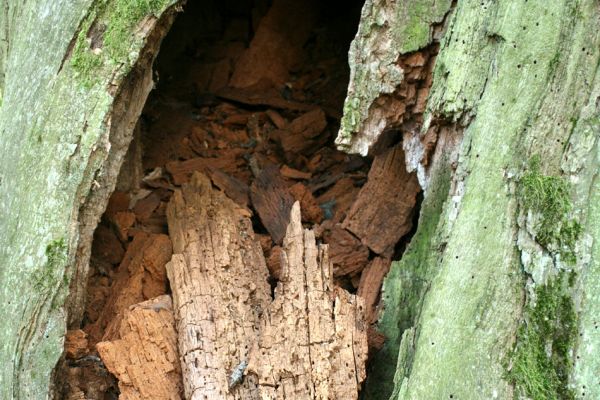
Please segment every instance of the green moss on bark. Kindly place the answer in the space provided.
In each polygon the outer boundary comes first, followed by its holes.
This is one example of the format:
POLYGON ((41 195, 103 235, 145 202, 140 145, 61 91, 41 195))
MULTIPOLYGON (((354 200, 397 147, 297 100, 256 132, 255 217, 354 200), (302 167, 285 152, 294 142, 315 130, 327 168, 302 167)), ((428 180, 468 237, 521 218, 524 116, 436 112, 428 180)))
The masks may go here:
POLYGON ((526 210, 539 215, 535 225, 536 241, 549 250, 555 248, 563 260, 572 263, 576 261, 575 245, 582 231, 581 225, 575 220, 569 217, 573 207, 570 197, 570 185, 561 177, 544 175, 540 171, 540 156, 534 156, 530 161, 528 170, 520 180, 520 196, 522 203, 526 210))
POLYGON ((529 318, 519 328, 516 347, 512 356, 512 367, 506 376, 522 394, 534 400, 556 399, 567 400, 576 398, 568 385, 573 363, 571 359, 571 352, 577 333, 577 317, 571 297, 564 294, 562 287, 564 280, 564 274, 560 274, 557 280, 535 290, 536 303, 528 311, 529 318))
POLYGON ((96 10, 91 12, 86 18, 78 35, 71 60, 71 65, 85 88, 89 88, 98 82, 99 73, 104 68, 127 60, 131 61, 135 60, 137 56, 130 57, 131 41, 135 39, 134 35, 137 27, 144 17, 151 15, 160 15, 168 5, 172 4, 172 0, 119 0, 115 1, 105 0, 97 5, 96 10), (92 40, 89 36, 95 27, 98 44, 96 48, 92 48, 92 40))
POLYGON ((68 259, 68 247, 63 238, 52 241, 46 248, 46 253, 47 261, 38 272, 33 275, 34 282, 34 286, 37 290, 45 292, 54 287, 60 281, 62 276, 64 276, 64 268, 68 259))

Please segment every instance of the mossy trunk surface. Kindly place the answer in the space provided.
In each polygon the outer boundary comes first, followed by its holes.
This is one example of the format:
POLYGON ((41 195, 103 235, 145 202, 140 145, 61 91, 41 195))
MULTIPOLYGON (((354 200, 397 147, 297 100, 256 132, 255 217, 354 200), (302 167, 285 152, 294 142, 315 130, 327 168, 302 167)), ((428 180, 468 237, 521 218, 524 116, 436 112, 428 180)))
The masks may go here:
POLYGON ((600 124, 600 4, 596 1, 487 1, 431 2, 424 0, 397 2, 367 0, 358 34, 351 51, 352 76, 338 143, 350 151, 366 153, 381 133, 391 128, 382 121, 373 124, 378 97, 390 94, 402 84, 402 71, 396 71, 393 87, 382 87, 392 76, 395 58, 430 45, 433 39, 429 25, 441 21, 440 15, 446 14, 423 124, 413 136, 403 133, 408 169, 416 169, 425 193, 417 231, 401 259, 394 263, 384 285, 384 309, 378 325, 387 338, 384 348, 375 356, 367 379, 366 398, 379 399, 545 399, 600 398, 600 328, 600 217, 598 172, 600 124), (384 64, 377 50, 384 42, 397 53, 384 64), (425 143, 435 133, 437 146, 427 158, 425 143))
POLYGON ((52 373, 63 351, 63 340, 68 321, 80 321, 83 289, 85 285, 92 233, 115 183, 117 173, 145 99, 152 86, 151 63, 174 15, 174 0, 43 0, 32 2, 4 0, 0 3, 0 302, 0 399, 41 399, 52 397, 52 373))

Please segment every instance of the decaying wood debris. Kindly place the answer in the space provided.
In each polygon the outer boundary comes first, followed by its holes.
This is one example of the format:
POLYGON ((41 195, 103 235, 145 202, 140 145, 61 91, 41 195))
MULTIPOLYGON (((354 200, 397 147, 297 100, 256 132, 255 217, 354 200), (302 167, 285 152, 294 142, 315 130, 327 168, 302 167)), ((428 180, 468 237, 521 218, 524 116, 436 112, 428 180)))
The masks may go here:
POLYGON ((302 228, 299 202, 292 207, 290 221, 283 243, 281 258, 282 263, 280 280, 275 292, 275 299, 261 318, 259 340, 255 342, 250 352, 247 371, 249 375, 257 375, 260 397, 264 399, 357 399, 362 381, 366 378, 365 366, 367 355, 367 324, 365 320, 363 300, 334 285, 332 266, 326 245, 316 245, 314 231, 302 228))
POLYGON ((166 267, 173 292, 186 397, 194 399, 209 398, 249 399, 254 398, 357 398, 360 384, 364 380, 367 349, 367 327, 362 300, 333 285, 332 266, 326 246, 317 246, 313 232, 302 228, 299 202, 294 204, 282 247, 280 280, 272 303, 267 281, 268 271, 260 245, 254 234, 247 213, 221 192, 213 189, 209 178, 197 172, 172 198, 167 213, 175 254, 166 267))
POLYGON ((229 378, 238 365, 248 357, 248 351, 258 335, 258 320, 270 302, 270 290, 267 280, 268 272, 259 242, 255 238, 251 223, 245 211, 219 191, 213 189, 209 179, 200 173, 195 173, 189 182, 174 193, 167 211, 170 232, 174 247, 174 256, 166 266, 173 293, 186 399, 233 398, 245 399, 258 398, 256 383, 249 379, 240 384, 230 393, 229 378))
POLYGON ((107 369, 116 376, 119 382, 120 394, 119 398, 123 400, 146 399, 155 399, 176 400, 180 399, 182 394, 181 371, 177 349, 177 339, 171 299, 169 295, 164 295, 132 306, 124 313, 114 339, 96 344, 99 354, 107 369))
MULTIPOLYGON (((120 399, 193 398, 269 399, 358 398, 369 352, 382 346, 384 338, 374 329, 382 279, 387 273, 396 244, 410 230, 419 187, 415 176, 406 172, 401 144, 380 152, 373 160, 338 152, 334 146, 348 75, 345 53, 332 55, 328 34, 347 23, 341 17, 329 28, 321 16, 294 15, 294 20, 279 21, 296 2, 276 0, 271 8, 243 20, 235 16, 221 37, 210 31, 194 45, 196 53, 186 74, 170 76, 171 66, 158 71, 167 78, 150 97, 114 193, 95 235, 86 309, 81 331, 71 330, 69 346, 70 374, 78 377, 68 384, 68 398, 100 398, 98 393, 120 393, 120 399), (281 58, 265 57, 275 47, 281 58), (316 43, 298 49, 310 37, 316 43), (249 37, 248 20, 257 34, 249 37), (247 66, 244 60, 258 58, 256 63, 247 66)), ((317 2, 302 3, 313 13, 317 2)))

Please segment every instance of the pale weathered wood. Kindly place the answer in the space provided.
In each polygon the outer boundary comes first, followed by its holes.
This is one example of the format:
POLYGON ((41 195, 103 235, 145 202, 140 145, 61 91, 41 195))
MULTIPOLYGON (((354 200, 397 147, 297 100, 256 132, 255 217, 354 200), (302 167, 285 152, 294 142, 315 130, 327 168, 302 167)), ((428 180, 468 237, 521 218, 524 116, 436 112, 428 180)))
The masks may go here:
POLYGON ((299 202, 292 207, 291 218, 283 244, 281 277, 275 293, 275 299, 262 317, 260 325, 261 333, 260 340, 255 343, 250 354, 247 371, 248 376, 257 375, 261 399, 356 399, 362 382, 365 377, 365 365, 367 354, 367 325, 364 320, 364 305, 362 299, 334 286, 332 280, 332 265, 329 259, 327 245, 316 246, 314 232, 302 228, 299 202))
POLYGON ((187 399, 247 399, 258 398, 257 385, 249 378, 231 388, 229 384, 231 373, 247 358, 247 354, 258 333, 259 317, 270 302, 270 288, 267 282, 268 272, 259 242, 254 235, 251 222, 243 209, 218 190, 213 189, 209 179, 200 173, 194 173, 190 182, 174 193, 167 210, 170 234, 172 238, 175 255, 166 266, 173 294, 185 393, 187 399))
POLYGON ((124 313, 129 306, 166 293, 166 274, 165 265, 169 260, 172 254, 172 247, 168 236, 160 234, 149 234, 139 231, 131 243, 118 269, 106 303, 96 321, 86 329, 90 336, 90 342, 94 344, 101 340, 110 340, 114 338, 118 331, 124 313))
POLYGON ((109 371, 119 379, 120 400, 178 400, 182 398, 183 390, 181 379, 181 373, 177 349, 177 337, 171 299, 169 295, 163 295, 153 299, 131 306, 125 313, 119 324, 117 336, 111 340, 98 343, 97 348, 103 362, 109 371))
POLYGON ((412 226, 412 217, 420 187, 415 173, 407 173, 404 160, 404 153, 401 146, 398 145, 375 158, 366 183, 361 190, 343 223, 343 227, 355 234, 366 245, 377 254, 390 255, 395 245, 402 236, 409 232, 412 226))

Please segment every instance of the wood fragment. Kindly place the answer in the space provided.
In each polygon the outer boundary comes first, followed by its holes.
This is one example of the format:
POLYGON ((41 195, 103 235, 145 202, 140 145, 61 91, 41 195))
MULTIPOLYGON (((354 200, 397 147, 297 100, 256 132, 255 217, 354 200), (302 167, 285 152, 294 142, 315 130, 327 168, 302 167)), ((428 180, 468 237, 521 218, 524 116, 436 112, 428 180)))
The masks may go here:
POLYGON ((166 276, 165 265, 171 257, 172 251, 171 242, 168 236, 160 234, 148 234, 140 231, 129 245, 123 260, 119 266, 113 283, 110 288, 108 300, 97 320, 86 328, 92 345, 101 340, 112 340, 117 333, 123 313, 129 306, 166 293, 166 276))
POLYGON ((84 356, 88 353, 88 346, 87 335, 81 328, 76 330, 68 330, 65 336, 65 354, 66 358, 71 359, 76 359, 80 358, 84 356))
POLYGON ((379 300, 381 287, 384 279, 389 270, 391 263, 389 259, 379 257, 375 257, 362 272, 358 288, 357 295, 363 298, 365 303, 365 313, 367 322, 371 324, 375 323, 378 317, 376 312, 377 304, 379 300))
POLYGON ((257 376, 261 399, 357 399, 361 383, 365 377, 365 365, 367 354, 367 325, 364 320, 362 299, 334 286, 332 280, 332 266, 328 256, 327 246, 317 246, 313 231, 302 229, 299 202, 292 207, 290 222, 283 245, 281 278, 275 291, 275 298, 261 319, 261 337, 252 348, 248 361, 247 376, 257 376))
POLYGON ((247 377, 230 389, 229 384, 232 372, 247 358, 248 350, 258 334, 259 317, 270 302, 270 288, 267 282, 268 273, 261 247, 253 232, 251 221, 240 214, 240 207, 220 191, 213 189, 209 179, 200 173, 195 173, 189 182, 174 193, 167 210, 168 221, 175 254, 167 266, 174 301, 185 394, 187 399, 258 399, 256 383, 247 377))
POLYGON ((119 400, 152 399, 181 400, 183 392, 182 388, 181 373, 177 348, 177 337, 171 299, 167 294, 159 297, 137 304, 126 311, 117 329, 118 333, 113 340, 101 342, 97 344, 98 353, 109 371, 117 377, 120 391, 119 400))
POLYGON ((290 167, 284 164, 280 169, 280 172, 283 177, 293 179, 310 179, 312 175, 310 172, 304 172, 290 167))
POLYGON ((407 173, 404 158, 404 153, 400 144, 377 156, 376 156, 368 175, 368 181, 361 189, 357 198, 343 223, 343 227, 355 234, 366 245, 377 254, 391 256, 395 245, 402 236, 409 232, 412 227, 412 215, 420 187, 415 173, 407 173))
POLYGON ((311 139, 317 136, 323 132, 327 125, 326 116, 322 109, 318 108, 304 114, 290 122, 286 128, 290 132, 295 135, 300 135, 307 139, 311 139))
POLYGON ((367 247, 361 243, 362 242, 346 230, 339 224, 335 224, 330 230, 326 230, 322 235, 324 242, 329 245, 329 252, 331 261, 333 265, 333 273, 336 277, 353 274, 362 271, 368 264, 369 251, 367 247))
POLYGON ((300 202, 303 220, 305 221, 317 224, 323 220, 323 210, 319 206, 319 205, 308 188, 299 182, 288 188, 291 194, 295 200, 300 202))
POLYGON ((269 166, 261 171, 250 187, 250 191, 252 203, 262 222, 276 244, 281 244, 284 237, 289 219, 290 211, 294 200, 287 188, 285 182, 281 176, 276 166, 269 166))

